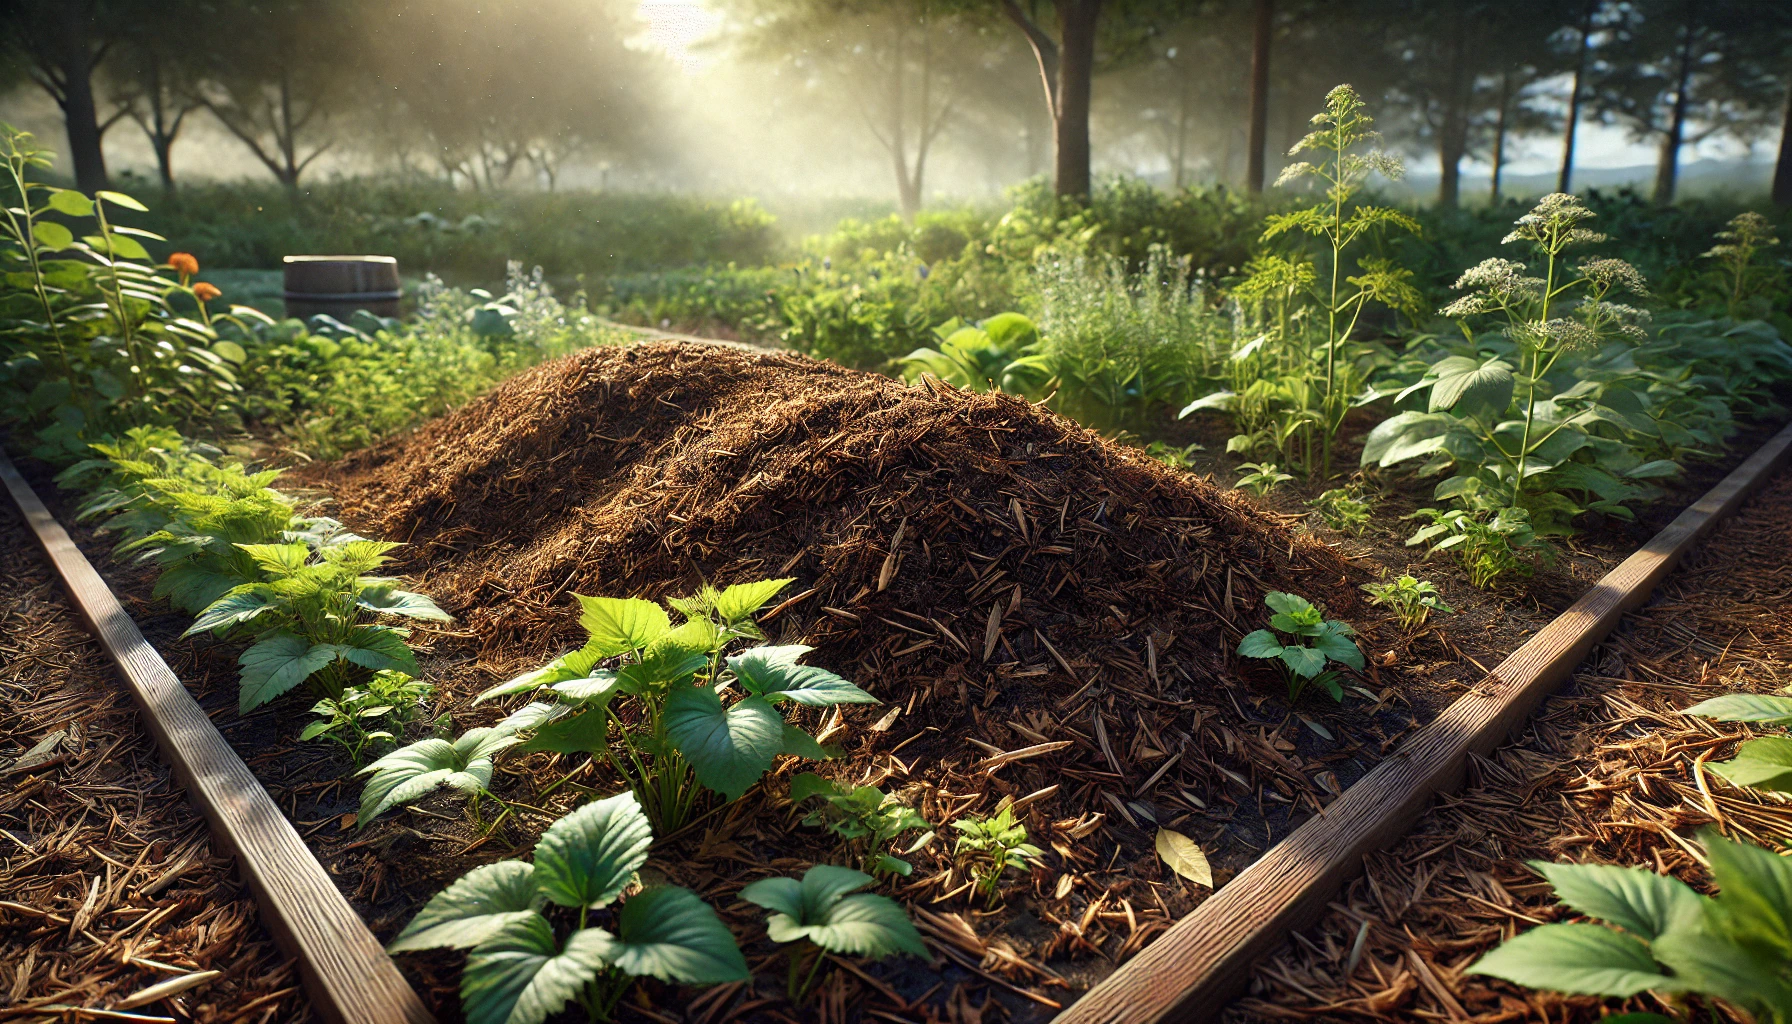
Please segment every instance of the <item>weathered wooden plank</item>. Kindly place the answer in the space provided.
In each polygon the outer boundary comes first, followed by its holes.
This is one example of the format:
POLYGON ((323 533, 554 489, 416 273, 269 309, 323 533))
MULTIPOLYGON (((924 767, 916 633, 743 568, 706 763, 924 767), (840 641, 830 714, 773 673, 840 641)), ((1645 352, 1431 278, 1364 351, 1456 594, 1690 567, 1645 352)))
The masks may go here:
POLYGON ((1792 456, 1792 426, 1788 426, 1516 651, 1317 816, 1310 819, 1055 1019, 1054 1024, 1150 1024, 1204 1021, 1214 1016, 1247 985, 1253 963, 1276 947, 1289 932, 1316 921, 1344 881, 1360 871, 1363 856, 1402 837, 1437 793, 1460 787, 1471 754, 1485 756, 1510 737, 1628 611, 1641 605, 1682 556, 1792 456))
POLYGON ((0 476, 92 631, 119 668, 144 719, 175 774, 208 821, 215 845, 235 856, 240 873, 256 897, 265 926, 284 951, 295 958, 314 1013, 330 1024, 432 1024, 434 1019, 265 790, 140 631, 97 572, 1 451, 0 476))

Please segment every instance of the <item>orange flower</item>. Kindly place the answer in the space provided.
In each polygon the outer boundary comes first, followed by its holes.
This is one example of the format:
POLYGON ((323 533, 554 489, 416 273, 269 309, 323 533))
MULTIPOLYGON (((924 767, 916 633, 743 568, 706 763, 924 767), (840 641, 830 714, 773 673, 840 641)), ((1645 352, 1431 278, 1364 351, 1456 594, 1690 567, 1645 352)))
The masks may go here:
POLYGON ((168 265, 179 274, 184 277, 197 274, 199 270, 199 265, 196 257, 189 253, 181 252, 175 252, 168 259, 168 265))
POLYGON ((210 283, 201 281, 196 283, 193 287, 193 291, 198 300, 203 303, 219 297, 222 293, 220 289, 210 283))

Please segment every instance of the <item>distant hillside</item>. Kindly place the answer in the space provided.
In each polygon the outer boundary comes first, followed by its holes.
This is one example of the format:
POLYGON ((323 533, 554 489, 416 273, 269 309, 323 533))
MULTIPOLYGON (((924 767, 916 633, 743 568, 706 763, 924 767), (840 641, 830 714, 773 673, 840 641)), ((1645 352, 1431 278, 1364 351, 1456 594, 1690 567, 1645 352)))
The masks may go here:
MULTIPOLYGON (((1681 198, 1718 195, 1749 198, 1768 191, 1774 166, 1768 162, 1699 160, 1681 164, 1676 194, 1681 198)), ((1652 163, 1617 167, 1585 167, 1574 170, 1573 185, 1577 191, 1590 188, 1613 189, 1630 186, 1647 194, 1653 187, 1656 169, 1652 163)), ((1438 178, 1435 168, 1409 158, 1407 178, 1387 191, 1426 200, 1435 195, 1438 178)), ((1506 173, 1502 177, 1502 191, 1509 196, 1541 195, 1556 189, 1556 171, 1523 174, 1506 173)), ((1462 192, 1466 201, 1486 195, 1490 180, 1485 172, 1463 175, 1462 192)))

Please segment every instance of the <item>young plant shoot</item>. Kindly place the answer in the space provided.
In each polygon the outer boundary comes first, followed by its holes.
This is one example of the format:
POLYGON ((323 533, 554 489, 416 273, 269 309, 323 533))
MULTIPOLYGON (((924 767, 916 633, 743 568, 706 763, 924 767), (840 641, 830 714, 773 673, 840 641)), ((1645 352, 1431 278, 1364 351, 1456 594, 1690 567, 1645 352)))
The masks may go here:
POLYGON ((773 912, 766 919, 768 936, 775 942, 794 945, 788 952, 787 992, 793 1004, 804 1004, 828 953, 882 959, 902 953, 929 960, 928 950, 902 907, 890 898, 856 891, 874 883, 873 876, 846 868, 823 864, 811 867, 800 880, 782 877, 758 880, 741 890, 741 899, 773 912))
POLYGON ((813 827, 823 827, 841 838, 859 854, 865 870, 874 874, 888 874, 909 877, 914 869, 910 863, 885 852, 886 845, 903 833, 913 831, 925 832, 905 853, 914 851, 933 837, 930 824, 919 814, 892 795, 870 786, 848 789, 812 773, 801 773, 791 780, 790 801, 797 806, 818 798, 821 803, 804 817, 803 824, 813 827))
POLYGON ((1336 701, 1343 701, 1343 685, 1338 672, 1326 667, 1333 662, 1358 670, 1364 669, 1365 661, 1355 642, 1349 639, 1355 632, 1346 622, 1325 619, 1319 609, 1305 599, 1289 593, 1271 592, 1265 596, 1265 603, 1273 612, 1269 629, 1259 629, 1245 636, 1236 651, 1242 657, 1276 660, 1281 667, 1287 681, 1290 701, 1297 700, 1309 685, 1318 685, 1336 701))
POLYGON ((630 896, 618 911, 611 906, 634 883, 636 872, 646 863, 654 832, 632 792, 585 805, 550 825, 536 845, 533 864, 511 859, 475 868, 433 898, 387 947, 392 953, 443 947, 470 950, 461 979, 461 1006, 469 1024, 538 1024, 574 1001, 594 1020, 608 1020, 635 977, 649 976, 671 983, 706 985, 748 980, 750 971, 732 935, 714 911, 689 889, 667 886, 647 888, 630 896), (577 913, 577 925, 565 936, 541 911, 549 903, 577 913))
POLYGON ((1371 596, 1371 604, 1392 609, 1403 629, 1410 631, 1424 624, 1433 611, 1450 614, 1455 611, 1443 601, 1435 585, 1427 581, 1421 581, 1410 575, 1402 575, 1394 581, 1365 584, 1362 588, 1371 596))
POLYGON ((954 849, 961 865, 975 878, 975 891, 986 896, 987 906, 994 907, 1000 896, 999 884, 1008 868, 1031 872, 1032 862, 1044 854, 1039 847, 1027 842, 1028 832, 1025 825, 1015 819, 1012 807, 1005 806, 988 817, 966 817, 952 823, 962 833, 954 849))

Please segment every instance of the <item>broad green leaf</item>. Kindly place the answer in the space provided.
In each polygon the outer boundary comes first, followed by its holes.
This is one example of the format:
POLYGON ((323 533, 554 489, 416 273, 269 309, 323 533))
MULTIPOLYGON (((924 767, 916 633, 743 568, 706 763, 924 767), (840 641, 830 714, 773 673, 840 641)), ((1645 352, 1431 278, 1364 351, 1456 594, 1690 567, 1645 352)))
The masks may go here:
POLYGON ((384 586, 361 589, 356 601, 360 607, 376 612, 399 615, 421 620, 452 621, 451 617, 425 595, 384 586))
POLYGON ((1230 391, 1218 391, 1193 401, 1179 411, 1178 418, 1185 418, 1194 412, 1206 409, 1221 411, 1229 410, 1233 402, 1237 397, 1237 393, 1230 391))
POLYGON ((619 693, 636 691, 620 687, 621 679, 619 672, 599 669, 587 677, 554 683, 550 688, 556 693, 569 700, 606 703, 619 693))
POLYGON ((227 595, 205 608, 191 626, 181 634, 183 638, 221 628, 233 626, 250 620, 279 605, 277 599, 258 588, 227 595))
POLYGON ((166 599, 176 608, 196 615, 223 597, 235 587, 250 581, 236 575, 217 571, 215 567, 188 562, 175 565, 163 572, 152 589, 153 596, 166 599))
POLYGON ((780 753, 800 757, 811 760, 825 760, 835 755, 837 748, 832 749, 823 746, 810 734, 796 725, 785 723, 783 729, 783 736, 780 753))
POLYGON ((535 847, 535 881, 551 901, 566 907, 600 907, 611 903, 628 885, 636 872, 646 861, 653 830, 632 791, 625 791, 610 798, 589 803, 552 824, 535 847))
POLYGON ((749 618, 771 599, 793 582, 795 578, 781 578, 732 585, 720 591, 714 603, 714 612, 724 623, 733 624, 749 618))
POLYGON ((50 208, 69 216, 80 217, 92 216, 93 202, 79 191, 68 189, 60 189, 50 195, 48 202, 50 208))
POLYGON ((836 796, 844 794, 838 785, 814 773, 804 772, 796 775, 791 780, 789 798, 791 802, 799 804, 816 796, 836 796))
POLYGON ((847 895, 876 881, 869 874, 831 865, 816 865, 808 870, 799 884, 793 879, 766 879, 742 889, 741 898, 774 911, 767 921, 768 936, 780 943, 808 939, 829 952, 882 958, 901 951, 925 958, 930 956, 902 907, 886 897, 870 894, 847 895))
POLYGON ((1283 646, 1275 635, 1266 629, 1259 629, 1245 636, 1239 646, 1237 652, 1240 656, 1254 658, 1276 658, 1283 652, 1283 646))
POLYGON ((1553 885, 1557 898, 1578 913, 1619 927, 1650 942, 1673 927, 1694 922, 1702 915, 1705 899, 1677 879, 1640 868, 1624 868, 1607 865, 1560 864, 1533 860, 1529 866, 1553 885))
POLYGON ((301 732, 299 738, 301 742, 311 740, 331 730, 341 723, 332 721, 317 721, 306 726, 301 732))
POLYGON ((277 579, 291 576, 305 567, 310 555, 309 547, 301 543, 284 544, 241 544, 235 545, 249 555, 257 566, 277 579))
POLYGON ((392 752, 360 770, 356 775, 372 775, 362 793, 358 825, 363 827, 392 807, 415 800, 443 784, 467 793, 489 788, 494 758, 498 752, 519 742, 515 736, 502 729, 480 728, 471 730, 452 742, 436 738, 426 739, 392 752))
POLYGON ((1718 902, 1738 937, 1747 936, 1749 944, 1767 943, 1772 945, 1782 963, 1792 963, 1792 860, 1750 844, 1732 842, 1711 831, 1700 836, 1710 861, 1712 876, 1720 891, 1718 902))
POLYGON ((1324 668, 1327 656, 1316 649, 1303 647, 1284 647, 1277 656, 1297 675, 1304 678, 1311 678, 1319 674, 1324 668))
POLYGON ((1792 725, 1792 697, 1732 693, 1709 699, 1686 709, 1683 713, 1705 717, 1721 721, 1740 721, 1792 725))
POLYGON ((395 670, 414 676, 420 674, 414 655, 401 634, 390 627, 379 625, 358 625, 351 629, 348 636, 337 647, 344 659, 354 664, 376 671, 395 670))
POLYGON ((538 914, 531 914, 505 925, 471 951, 463 970, 461 984, 462 1010, 469 1024, 540 1024, 580 994, 586 983, 596 978, 606 965, 605 954, 611 939, 601 928, 583 929, 570 936, 563 950, 557 945, 551 925, 538 914))
POLYGON ((1265 594, 1264 602, 1272 611, 1287 615, 1301 621, 1311 620, 1318 621, 1316 610, 1310 602, 1300 596, 1284 592, 1272 592, 1265 594))
POLYGON ((623 667, 617 674, 624 683, 626 692, 638 693, 681 685, 688 685, 698 672, 708 667, 707 655, 675 646, 665 646, 649 654, 637 663, 623 667))
POLYGON ((1653 955, 1673 970, 1681 989, 1713 995, 1755 1012, 1759 1020, 1786 1019, 1774 1016, 1792 1008, 1792 986, 1784 975, 1788 956, 1782 951, 1770 951, 1753 944, 1736 941, 1737 937, 1720 933, 1707 921, 1695 927, 1677 929, 1664 935, 1653 944, 1653 955))
POLYGON ((595 642, 617 645, 622 650, 637 650, 646 647, 670 628, 670 619, 665 610, 653 602, 634 598, 624 599, 575 595, 583 610, 579 621, 595 642))
POLYGON ((668 738, 694 769, 700 782, 731 800, 738 798, 764 775, 782 749, 784 722, 776 709, 762 697, 750 696, 726 708, 714 690, 708 687, 678 687, 669 692, 662 718, 668 738))
POLYGON ((565 754, 580 753, 600 755, 606 750, 609 727, 609 715, 606 709, 599 707, 539 724, 531 737, 517 746, 518 752, 545 751, 565 754))
POLYGON ((108 233, 102 236, 88 236, 85 240, 97 250, 104 252, 109 251, 116 258, 150 261, 151 256, 143 246, 133 238, 115 233, 108 233))
POLYGON ((1497 359, 1461 372, 1440 377, 1431 390, 1428 411, 1435 413, 1448 410, 1456 415, 1491 423, 1503 414, 1511 403, 1515 382, 1510 366, 1497 359))
POLYGON ((479 944, 509 923, 531 916, 544 901, 534 881, 534 867, 521 861, 507 860, 475 868, 435 895, 387 947, 389 953, 440 947, 467 948, 479 944))
POLYGON ((35 241, 41 247, 56 250, 67 249, 73 242, 74 236, 68 228, 57 222, 39 220, 32 225, 32 234, 35 241))
POLYGON ((1624 476, 1633 479, 1661 479, 1679 475, 1682 471, 1682 467, 1676 462, 1669 460, 1655 460, 1635 467, 1625 472, 1624 476))
POLYGON ((94 198, 128 209, 140 212, 148 212, 148 208, 131 196, 118 192, 106 190, 99 190, 94 193, 94 198))
POLYGON ((245 650, 239 658, 241 668, 240 711, 244 713, 283 694, 337 658, 339 649, 336 645, 317 644, 289 632, 279 632, 265 638, 245 650))
POLYGON ((849 703, 878 703, 877 699, 838 675, 816 666, 797 665, 786 656, 787 648, 759 646, 727 659, 727 665, 748 691, 774 702, 785 700, 808 706, 822 706, 849 703))
POLYGON ((743 981, 749 977, 749 970, 731 932, 708 905, 688 889, 666 886, 646 890, 628 899, 618 916, 617 933, 604 952, 609 962, 629 975, 654 977, 666 982, 701 985, 743 981))
POLYGON ((1329 659, 1361 671, 1365 665, 1363 656, 1357 645, 1346 636, 1329 628, 1314 639, 1315 649, 1329 659))
POLYGON ((1547 924, 1530 929, 1495 949, 1467 969, 1467 973, 1489 975, 1529 987, 1573 994, 1628 997, 1647 990, 1672 992, 1682 990, 1679 981, 1662 973, 1647 947, 1639 939, 1595 924, 1547 924))
POLYGON ((555 683, 592 676, 594 666, 600 661, 621 652, 593 642, 559 657, 542 666, 482 692, 473 700, 475 705, 490 699, 517 693, 531 692, 555 683))
POLYGON ((739 894, 741 899, 800 922, 804 918, 803 885, 798 879, 785 877, 773 877, 760 880, 743 887, 739 894))
POLYGON ((721 628, 707 618, 692 618, 661 635, 647 648, 646 657, 651 659, 673 649, 700 655, 706 657, 723 643, 721 628))
POLYGON ((1735 785, 1765 789, 1777 792, 1792 792, 1792 738, 1780 737, 1766 737, 1747 741, 1739 747, 1737 757, 1729 761, 1710 763, 1710 767, 1735 785))

